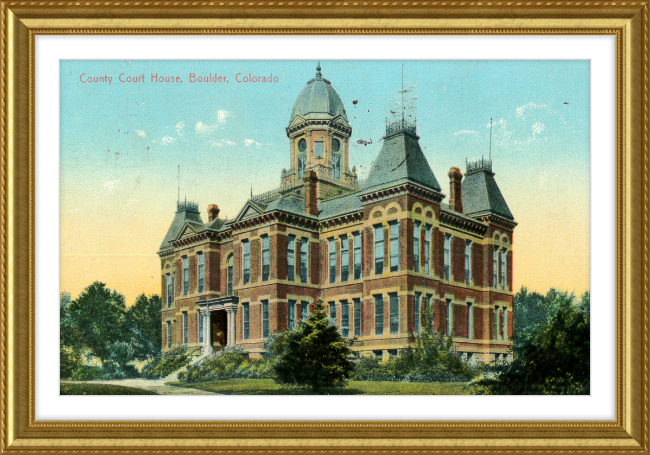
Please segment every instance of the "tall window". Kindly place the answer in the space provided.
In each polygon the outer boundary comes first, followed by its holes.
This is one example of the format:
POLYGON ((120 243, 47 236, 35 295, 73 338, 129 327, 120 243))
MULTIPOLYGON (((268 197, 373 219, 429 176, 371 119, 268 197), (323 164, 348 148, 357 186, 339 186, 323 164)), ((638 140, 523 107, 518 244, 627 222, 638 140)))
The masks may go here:
POLYGON ((336 310, 336 303, 332 301, 332 302, 329 303, 330 315, 330 324, 336 326, 337 319, 336 310))
POLYGON ((167 346, 169 349, 172 345, 172 325, 171 321, 167 321, 167 346))
POLYGON ((361 235, 359 232, 355 232, 354 235, 354 279, 357 280, 361 278, 362 272, 362 254, 361 235))
POLYGON ((299 178, 303 178, 305 173, 306 163, 306 155, 302 155, 298 156, 298 176, 299 178))
POLYGON ((296 319, 296 300, 289 300, 288 303, 288 326, 289 330, 293 329, 295 327, 296 319))
POLYGON ((397 222, 389 223, 390 233, 390 271, 393 272, 399 270, 399 226, 397 222))
POLYGON ((414 225, 413 246, 414 270, 414 271, 418 272, 420 267, 420 239, 421 225, 420 221, 415 221, 414 225))
POLYGON ((499 321, 499 307, 495 306, 494 312, 493 323, 493 333, 494 331, 493 339, 498 339, 499 321))
POLYGON ((262 300, 262 336, 265 340, 269 335, 269 304, 268 300, 262 300))
POLYGON ((268 281, 269 277, 270 269, 270 254, 269 249, 270 241, 268 235, 261 235, 262 245, 262 281, 268 281))
POLYGON ((471 242, 470 240, 466 240, 465 251, 465 282, 468 286, 471 282, 471 242))
POLYGON ((183 337, 183 344, 187 345, 188 343, 188 316, 187 312, 182 312, 182 317, 183 337))
POLYGON ((502 327, 503 325, 502 338, 503 339, 507 338, 507 307, 504 307, 502 311, 502 316, 503 322, 502 327))
POLYGON ((349 305, 347 300, 341 300, 341 333, 344 339, 349 337, 349 305))
POLYGON ((501 339, 505 339, 505 319, 506 315, 505 308, 500 310, 500 332, 499 334, 501 339))
POLYGON ((324 142, 322 141, 315 141, 314 144, 314 152, 315 158, 323 158, 324 152, 324 142))
POLYGON ((450 252, 451 234, 445 234, 444 245, 444 276, 446 280, 450 280, 450 252))
POLYGON ((307 238, 303 237, 301 240, 300 265, 300 278, 302 283, 308 283, 308 278, 309 270, 308 265, 309 243, 307 238))
POLYGON ((204 288, 204 254, 198 254, 198 292, 203 292, 204 288))
POLYGON ((496 245, 494 248, 493 270, 493 274, 494 288, 498 288, 498 248, 496 245))
POLYGON ((501 256, 501 277, 502 289, 504 289, 505 291, 506 285, 506 250, 505 247, 502 251, 501 256))
POLYGON ((375 335, 383 335, 384 320, 383 295, 375 295, 375 335))
POLYGON ((354 300, 353 298, 354 306, 354 336, 358 337, 361 336, 361 302, 359 298, 355 298, 354 300))
POLYGON ((384 234, 382 225, 378 225, 374 227, 375 241, 375 274, 379 275, 383 273, 384 259, 384 234))
POLYGON ((432 328, 426 324, 433 324, 433 319, 435 319, 434 313, 431 303, 431 298, 432 298, 431 294, 426 294, 424 298, 424 323, 423 327, 426 331, 432 328), (429 315, 431 310, 431 320, 428 319, 429 315))
POLYGON ((332 171, 333 177, 333 178, 338 180, 340 179, 341 163, 341 157, 338 155, 333 155, 332 171))
POLYGON ((428 275, 430 272, 430 244, 431 230, 431 226, 427 225, 425 227, 424 250, 425 273, 428 275))
POLYGON ((243 303, 243 338, 245 339, 249 339, 250 337, 250 308, 249 303, 243 303))
POLYGON ((332 237, 329 240, 329 283, 335 283, 336 279, 336 248, 335 241, 332 237))
POLYGON ((414 331, 415 335, 420 333, 421 318, 420 310, 421 304, 421 295, 420 291, 415 293, 414 314, 414 331))
POLYGON ((204 329, 204 319, 203 315, 199 312, 197 312, 198 323, 199 341, 201 343, 203 343, 204 339, 203 333, 204 329))
POLYGON ((447 299, 447 325, 446 329, 448 337, 449 336, 453 336, 453 320, 454 318, 453 303, 451 299, 447 299))
POLYGON ((295 235, 288 235, 287 258, 287 278, 289 281, 293 281, 295 277, 295 235))
POLYGON ((347 235, 343 235, 341 238, 341 282, 348 282, 349 272, 349 240, 347 235))
POLYGON ((189 258, 185 257, 183 259, 183 291, 184 295, 188 295, 189 291, 189 258))
POLYGON ((244 241, 243 244, 243 285, 250 283, 250 244, 248 241, 244 241))
POLYGON ((467 305, 467 338, 472 340, 473 336, 473 308, 472 303, 468 302, 467 305))
POLYGON ((230 295, 229 296, 233 294, 233 256, 234 255, 230 254, 227 259, 227 295, 230 295))
POLYGON ((390 325, 390 334, 397 334, 399 331, 399 306, 398 297, 397 293, 390 293, 389 296, 390 325))
POLYGON ((309 313, 309 303, 306 301, 302 301, 301 304, 301 321, 305 321, 308 319, 309 313))
POLYGON ((167 307, 171 307, 173 300, 173 279, 170 273, 166 275, 167 285, 167 307))

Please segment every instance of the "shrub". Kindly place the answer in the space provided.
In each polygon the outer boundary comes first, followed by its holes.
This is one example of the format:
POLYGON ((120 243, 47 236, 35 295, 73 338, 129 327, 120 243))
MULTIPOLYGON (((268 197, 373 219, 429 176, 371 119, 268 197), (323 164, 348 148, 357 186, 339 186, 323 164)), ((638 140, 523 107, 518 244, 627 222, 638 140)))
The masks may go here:
POLYGON ((81 352, 77 349, 65 346, 60 346, 60 379, 66 379, 71 378, 76 370, 83 366, 83 362, 81 352))
POLYGON ((201 364, 192 366, 178 376, 180 380, 191 383, 240 378, 244 378, 267 379, 272 377, 273 373, 271 357, 267 357, 259 359, 249 359, 247 354, 239 348, 225 350, 212 358, 205 359, 201 364))
POLYGON ((73 372, 72 377, 73 380, 87 381, 94 380, 98 380, 103 378, 104 373, 102 368, 95 366, 82 365, 73 372))
POLYGON ((165 377, 189 364, 190 360, 184 347, 181 346, 170 350, 161 355, 157 355, 154 359, 145 365, 142 369, 142 377, 149 379, 155 379, 165 377))

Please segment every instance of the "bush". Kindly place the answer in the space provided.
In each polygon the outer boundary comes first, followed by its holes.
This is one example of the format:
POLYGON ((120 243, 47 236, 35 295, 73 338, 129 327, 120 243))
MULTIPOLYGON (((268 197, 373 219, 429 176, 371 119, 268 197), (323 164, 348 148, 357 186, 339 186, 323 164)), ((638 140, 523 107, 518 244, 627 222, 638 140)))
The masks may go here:
POLYGON ((66 379, 71 378, 76 370, 83 366, 83 362, 81 354, 79 350, 65 346, 60 346, 60 379, 66 379))
POLYGON ((192 383, 239 378, 252 379, 267 379, 273 377, 272 359, 271 355, 260 359, 249 359, 247 354, 239 348, 225 350, 212 358, 207 358, 199 365, 192 366, 178 376, 181 381, 192 383))
POLYGON ((73 380, 86 381, 103 379, 104 372, 102 368, 95 366, 82 365, 73 372, 72 377, 73 380))
POLYGON ((145 365, 142 369, 141 373, 142 377, 149 379, 156 379, 165 377, 189 364, 190 360, 184 347, 182 346, 170 350, 161 355, 157 355, 154 359, 145 365))

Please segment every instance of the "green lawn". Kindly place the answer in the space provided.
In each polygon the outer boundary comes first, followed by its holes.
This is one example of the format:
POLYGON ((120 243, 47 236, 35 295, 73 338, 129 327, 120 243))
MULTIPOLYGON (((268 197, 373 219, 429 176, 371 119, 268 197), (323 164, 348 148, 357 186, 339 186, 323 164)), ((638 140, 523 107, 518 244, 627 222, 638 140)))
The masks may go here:
MULTIPOLYGON (((357 381, 351 381, 345 388, 335 389, 330 394, 351 395, 365 394, 372 395, 470 395, 473 387, 466 383, 420 383, 357 381)), ((199 389, 221 394, 233 395, 302 395, 311 394, 310 389, 296 388, 283 388, 275 383, 272 379, 232 379, 210 382, 189 384, 178 382, 167 383, 167 385, 199 389)))
POLYGON ((158 395, 154 392, 148 391, 140 389, 116 385, 100 384, 86 384, 62 383, 60 386, 60 395, 158 395))

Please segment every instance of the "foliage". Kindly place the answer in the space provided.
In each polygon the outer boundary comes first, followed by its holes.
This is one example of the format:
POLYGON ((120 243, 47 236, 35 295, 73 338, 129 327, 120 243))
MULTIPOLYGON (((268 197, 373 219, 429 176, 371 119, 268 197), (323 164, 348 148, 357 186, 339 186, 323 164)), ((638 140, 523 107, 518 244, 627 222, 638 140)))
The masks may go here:
POLYGON ((249 359, 248 355, 241 349, 237 348, 235 349, 228 349, 215 355, 215 357, 206 359, 199 365, 195 365, 188 368, 186 373, 182 373, 178 376, 180 380, 191 383, 238 378, 269 378, 273 376, 272 362, 271 357, 267 357, 259 359, 249 359))
POLYGON ((77 349, 72 348, 61 344, 60 347, 60 379, 71 378, 76 370, 82 367, 83 363, 81 352, 77 349))
POLYGON ((184 346, 180 346, 157 356, 144 366, 141 371, 142 377, 149 379, 153 379, 165 377, 189 364, 190 358, 187 354, 184 346))
POLYGON ((74 380, 79 380, 86 381, 103 379, 104 372, 102 368, 97 366, 81 365, 73 371, 71 378, 74 380))
POLYGON ((70 323, 74 325, 75 337, 75 344, 79 347, 87 348, 91 354, 98 357, 103 362, 109 359, 109 348, 110 344, 124 339, 126 308, 123 296, 115 291, 108 290, 104 283, 94 282, 83 291, 68 307, 70 323))
POLYGON ((132 357, 141 360, 149 360, 154 358, 161 353, 162 335, 162 327, 161 323, 162 317, 161 300, 158 295, 153 295, 148 297, 142 293, 127 311, 127 326, 130 333, 129 341, 132 346, 132 357))
MULTIPOLYGON (((574 295, 551 290, 537 306, 548 311, 546 324, 542 319, 527 327, 522 327, 523 335, 515 339, 514 352, 514 361, 509 365, 504 367, 498 376, 484 379, 478 382, 482 393, 507 394, 589 394, 590 352, 590 341, 589 292, 584 294, 580 303, 576 303, 574 295)), ((526 295, 524 288, 518 295, 526 295)))
POLYGON ((290 333, 288 343, 280 359, 273 367, 276 374, 275 380, 280 384, 286 385, 309 386, 314 393, 323 393, 330 388, 345 385, 345 381, 351 377, 354 367, 348 358, 351 354, 348 344, 341 336, 336 327, 330 324, 321 299, 314 304, 310 317, 290 333))

